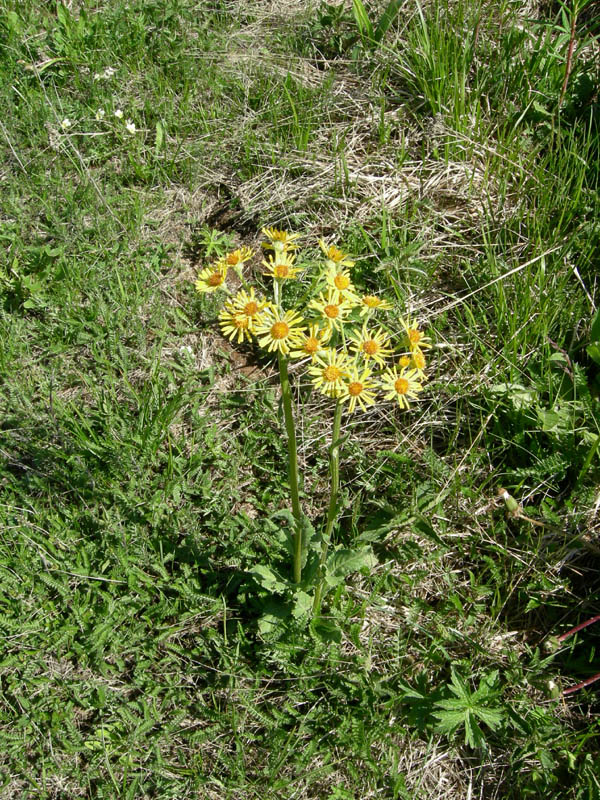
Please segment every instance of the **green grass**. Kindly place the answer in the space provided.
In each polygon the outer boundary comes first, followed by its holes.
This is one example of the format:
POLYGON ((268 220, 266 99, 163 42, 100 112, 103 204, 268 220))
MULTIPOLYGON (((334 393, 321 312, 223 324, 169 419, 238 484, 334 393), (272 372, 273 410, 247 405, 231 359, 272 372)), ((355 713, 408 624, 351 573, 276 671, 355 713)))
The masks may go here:
MULTIPOLYGON (((0 797, 47 798, 396 798, 468 797, 593 800, 600 797, 598 684, 556 700, 548 681, 565 689, 600 671, 597 624, 555 647, 553 637, 599 613, 599 377, 587 348, 598 287, 600 191, 598 186, 600 69, 593 20, 583 20, 567 92, 560 106, 567 43, 550 3, 524 14, 521 2, 413 3, 397 17, 380 46, 361 48, 350 6, 119 1, 69 3, 0 2, 0 242, 0 482, 0 637, 0 797), (327 597, 326 612, 341 630, 341 641, 328 642, 289 620, 267 635, 258 624, 266 602, 248 574, 254 565, 279 558, 274 532, 288 499, 278 397, 271 360, 232 347, 215 332, 218 303, 195 294, 193 280, 206 259, 231 244, 256 247, 263 224, 301 231, 309 253, 321 237, 335 240, 356 257, 355 279, 363 288, 384 293, 424 323, 433 339, 432 376, 419 407, 404 415, 386 408, 344 424, 351 435, 342 453, 343 511, 337 541, 372 544, 379 564, 327 597), (495 497, 504 486, 542 526, 507 516, 495 497)), ((328 432, 328 408, 298 387, 306 405, 299 440, 304 504, 315 522, 326 507, 326 453, 314 449, 328 432)))

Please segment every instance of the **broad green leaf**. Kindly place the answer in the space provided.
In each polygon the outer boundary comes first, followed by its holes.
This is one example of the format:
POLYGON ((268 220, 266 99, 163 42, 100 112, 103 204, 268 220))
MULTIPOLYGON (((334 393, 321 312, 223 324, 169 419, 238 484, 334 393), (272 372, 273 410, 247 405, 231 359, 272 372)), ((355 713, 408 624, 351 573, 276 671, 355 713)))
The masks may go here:
POLYGON ((257 582, 261 586, 268 591, 278 593, 285 592, 289 587, 289 582, 266 565, 257 565, 249 571, 252 576, 257 582))
POLYGON ((341 640, 341 631, 338 625, 334 621, 320 617, 319 617, 313 620, 310 627, 315 635, 325 642, 332 642, 339 643, 341 640))
POLYGON ((591 342, 600 342, 600 307, 596 311, 592 322, 590 334, 590 338, 591 342))
POLYGON ((292 614, 297 620, 309 614, 312 608, 312 597, 302 590, 298 590, 294 593, 292 614))
POLYGON ((588 356, 597 364, 600 365, 600 343, 594 342, 586 348, 588 356))
POLYGON ((345 578, 350 574, 365 568, 372 569, 378 562, 369 545, 357 550, 342 549, 335 551, 328 557, 325 569, 325 581, 329 587, 334 587, 344 582, 345 578))

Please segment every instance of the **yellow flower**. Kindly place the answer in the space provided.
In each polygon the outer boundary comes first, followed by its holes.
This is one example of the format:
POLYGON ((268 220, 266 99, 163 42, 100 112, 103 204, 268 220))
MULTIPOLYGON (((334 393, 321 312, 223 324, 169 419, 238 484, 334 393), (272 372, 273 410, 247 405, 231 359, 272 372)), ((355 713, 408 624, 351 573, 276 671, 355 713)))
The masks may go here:
POLYGON ((284 230, 279 230, 273 227, 269 228, 262 228, 262 232, 270 241, 261 244, 264 249, 273 250, 277 253, 281 253, 297 249, 298 245, 295 241, 299 238, 299 234, 291 234, 284 230))
POLYGON ((373 332, 369 332, 365 323, 359 335, 351 337, 351 348, 358 354, 359 352, 366 361, 372 359, 383 367, 384 360, 393 354, 393 350, 388 346, 389 336, 380 328, 373 332))
POLYGON ((405 332, 405 341, 410 352, 413 353, 432 346, 429 337, 427 337, 418 329, 417 324, 413 321, 401 319, 401 323, 405 332))
POLYGON ((326 278, 328 286, 335 290, 337 290, 342 298, 347 300, 354 307, 358 302, 358 297, 356 293, 354 285, 352 283, 348 270, 335 268, 328 270, 326 278))
POLYGON ((343 325, 345 318, 351 310, 352 306, 346 298, 341 297, 340 293, 336 290, 329 288, 326 296, 322 291, 320 295, 309 303, 309 308, 313 308, 319 312, 320 320, 325 323, 330 332, 333 329, 340 330, 343 325))
POLYGON ((369 314, 375 309, 382 310, 391 310, 392 307, 389 302, 373 295, 365 295, 360 298, 361 309, 359 314, 362 316, 369 314))
POLYGON ((280 253, 276 252, 275 257, 262 261, 262 265, 266 267, 267 271, 263 274, 273 278, 284 279, 295 279, 298 272, 301 272, 300 267, 294 267, 295 255, 285 252, 280 253))
POLYGON ((383 390, 389 392, 383 396, 387 400, 397 399, 400 408, 409 409, 409 399, 416 399, 418 394, 423 388, 420 382, 416 379, 417 375, 416 370, 411 370, 401 369, 399 374, 395 366, 393 369, 387 369, 382 379, 382 386, 383 390))
POLYGON ((323 343, 329 339, 331 331, 325 328, 321 329, 317 324, 310 325, 308 334, 304 334, 302 339, 299 343, 298 349, 290 351, 291 358, 303 358, 310 357, 313 363, 316 361, 317 356, 325 350, 323 343))
POLYGON ((404 369, 409 367, 411 365, 412 361, 412 360, 411 356, 407 355, 402 355, 398 361, 398 366, 404 369))
POLYGON ((272 303, 261 297, 256 297, 254 287, 250 287, 249 293, 242 289, 236 293, 234 297, 226 301, 225 306, 228 311, 232 314, 246 317, 249 321, 249 330, 253 331, 254 324, 259 320, 260 315, 264 309, 270 307, 272 303))
POLYGON ((426 380, 426 376, 424 371, 426 366, 426 360, 424 355, 419 348, 412 353, 410 360, 410 368, 415 370, 417 374, 417 378, 421 381, 426 380))
POLYGON ((196 292, 205 293, 213 292, 220 289, 227 289, 225 281, 227 273, 227 265, 220 261, 218 261, 210 267, 206 268, 200 272, 195 283, 196 292))
POLYGON ((342 352, 338 353, 332 348, 328 348, 325 352, 325 356, 317 356, 315 366, 309 368, 309 374, 313 376, 312 381, 313 385, 328 397, 335 398, 340 397, 344 391, 344 380, 349 374, 350 369, 346 355, 342 352))
POLYGON ((328 246, 322 239, 319 241, 319 245, 327 260, 326 263, 328 269, 335 269, 342 266, 350 267, 354 266, 354 262, 349 259, 348 255, 333 245, 328 246))
POLYGON ((224 261, 229 267, 240 267, 244 262, 248 261, 252 258, 254 251, 247 247, 243 247, 230 252, 225 256, 224 261))
POLYGON ((271 352, 278 351, 286 356, 289 352, 291 347, 297 347, 302 339, 304 332, 304 321, 298 313, 294 310, 283 312, 273 307, 269 307, 262 312, 256 325, 255 330, 260 346, 271 352))
POLYGON ((251 318, 243 314, 239 314, 233 313, 224 307, 219 314, 219 323, 222 331, 225 336, 233 341, 237 339, 238 344, 243 342, 245 338, 251 341, 251 318))
POLYGON ((368 406, 375 404, 375 394, 371 390, 377 387, 377 383, 370 380, 371 376, 371 372, 367 367, 360 375, 356 365, 352 365, 347 380, 344 384, 341 397, 344 401, 349 400, 348 408, 349 412, 354 412, 357 402, 364 412, 368 406))

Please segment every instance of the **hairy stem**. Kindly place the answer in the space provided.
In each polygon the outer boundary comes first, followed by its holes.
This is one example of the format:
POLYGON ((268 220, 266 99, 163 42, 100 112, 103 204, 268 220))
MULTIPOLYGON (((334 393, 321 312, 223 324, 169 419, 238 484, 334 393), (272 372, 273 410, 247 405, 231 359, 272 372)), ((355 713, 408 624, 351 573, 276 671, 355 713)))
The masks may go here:
POLYGON ((325 530, 324 534, 319 568, 318 581, 313 604, 313 614, 317 616, 320 612, 324 575, 324 571, 332 530, 337 514, 337 510, 339 490, 339 457, 340 453, 339 444, 343 406, 342 400, 338 398, 335 409, 329 460, 330 488, 330 497, 325 530))

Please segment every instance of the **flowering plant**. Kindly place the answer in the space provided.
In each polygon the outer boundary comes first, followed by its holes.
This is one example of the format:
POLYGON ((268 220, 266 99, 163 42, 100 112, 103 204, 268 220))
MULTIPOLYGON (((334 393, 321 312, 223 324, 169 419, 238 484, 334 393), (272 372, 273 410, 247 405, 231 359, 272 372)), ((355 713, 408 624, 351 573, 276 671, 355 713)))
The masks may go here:
POLYGON ((353 284, 351 272, 354 262, 337 246, 319 242, 323 256, 322 263, 305 268, 298 258, 298 234, 272 228, 263 228, 263 275, 272 281, 272 293, 268 297, 246 282, 243 273, 244 264, 253 258, 254 252, 245 246, 217 259, 199 273, 195 286, 200 294, 222 292, 224 301, 218 318, 222 334, 235 343, 254 342, 260 348, 277 356, 288 451, 288 471, 292 508, 291 519, 293 532, 288 542, 293 565, 291 581, 268 566, 260 565, 251 570, 255 578, 267 590, 293 596, 293 613, 298 617, 306 613, 320 614, 323 591, 343 582, 349 573, 376 563, 370 548, 329 552, 332 532, 339 510, 339 463, 342 415, 368 411, 378 400, 395 402, 404 411, 417 398, 427 377, 425 352, 432 344, 413 320, 389 320, 392 304, 379 296, 361 293, 353 284), (312 386, 333 404, 332 438, 329 453, 330 498, 322 535, 317 534, 301 508, 297 456, 296 434, 288 368, 291 360, 304 367, 312 386), (303 303, 298 307, 286 308, 284 293, 287 284, 301 280, 306 274, 309 284, 303 303), (242 285, 234 292, 232 282, 242 285))

